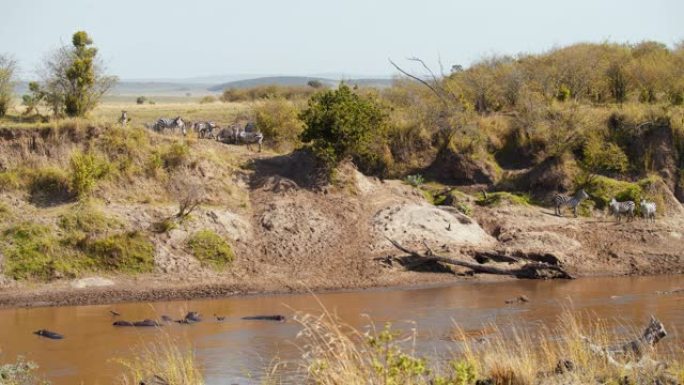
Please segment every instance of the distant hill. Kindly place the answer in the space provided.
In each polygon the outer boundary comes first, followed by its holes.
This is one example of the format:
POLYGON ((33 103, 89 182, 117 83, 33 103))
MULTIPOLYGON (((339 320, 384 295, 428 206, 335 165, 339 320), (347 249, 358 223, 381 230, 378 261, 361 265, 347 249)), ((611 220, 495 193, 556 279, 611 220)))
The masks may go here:
MULTIPOLYGON (((316 80, 328 86, 336 86, 341 81, 335 79, 315 77, 293 76, 274 76, 272 77, 264 77, 227 82, 212 86, 207 89, 210 91, 219 92, 229 88, 248 88, 258 86, 274 85, 287 86, 306 86, 309 81, 316 80)), ((392 79, 374 78, 367 79, 348 79, 342 80, 347 84, 363 86, 383 87, 387 87, 391 85, 392 79)))

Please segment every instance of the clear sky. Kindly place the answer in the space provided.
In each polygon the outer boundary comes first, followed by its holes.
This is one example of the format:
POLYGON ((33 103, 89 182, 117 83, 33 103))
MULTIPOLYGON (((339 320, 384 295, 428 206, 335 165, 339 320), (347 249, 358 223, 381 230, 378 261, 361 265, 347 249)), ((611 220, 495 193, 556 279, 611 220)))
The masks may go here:
POLYGON ((164 0, 0 0, 0 9, 3 13, 0 25, 0 52, 12 54, 19 61, 23 78, 31 78, 37 64, 46 52, 70 41, 71 34, 77 30, 85 30, 93 37, 110 72, 124 78, 182 78, 230 74, 271 74, 300 75, 330 73, 373 76, 393 74, 387 58, 399 60, 417 55, 435 65, 439 57, 447 68, 456 63, 465 65, 484 55, 543 51, 553 47, 583 41, 604 41, 635 42, 647 39, 657 40, 670 45, 684 38, 684 0, 489 0, 485 1, 437 0, 410 1, 406 0, 164 0))

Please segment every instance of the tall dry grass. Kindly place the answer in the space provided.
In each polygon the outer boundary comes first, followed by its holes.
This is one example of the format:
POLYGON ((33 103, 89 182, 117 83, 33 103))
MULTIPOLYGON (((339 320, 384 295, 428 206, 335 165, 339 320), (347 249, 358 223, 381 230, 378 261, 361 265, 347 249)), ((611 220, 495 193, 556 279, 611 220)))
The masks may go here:
POLYGON ((137 385, 143 382, 151 384, 184 385, 204 385, 204 381, 200 366, 189 343, 176 340, 165 334, 155 342, 143 346, 135 350, 130 357, 120 358, 114 360, 123 366, 123 372, 119 381, 119 385, 137 385))

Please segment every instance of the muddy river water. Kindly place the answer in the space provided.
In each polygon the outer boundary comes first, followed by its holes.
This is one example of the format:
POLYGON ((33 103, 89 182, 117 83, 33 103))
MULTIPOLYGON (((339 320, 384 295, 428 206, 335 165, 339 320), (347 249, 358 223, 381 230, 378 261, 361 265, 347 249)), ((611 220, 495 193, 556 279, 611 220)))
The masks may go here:
MULTIPOLYGON (((294 322, 245 321, 240 317, 258 314, 283 314, 289 317, 296 311, 320 313, 320 305, 312 295, 272 295, 227 298, 223 299, 48 308, 0 309, 0 362, 10 362, 20 355, 39 364, 41 373, 57 385, 115 383, 122 367, 112 358, 129 356, 131 352, 156 339, 169 335, 191 343, 209 384, 241 384, 256 383, 263 370, 276 356, 281 360, 294 359, 301 354, 296 346, 296 335, 300 327, 294 322), (136 320, 161 317, 165 313, 177 319, 190 310, 201 312, 207 320, 193 325, 168 325, 161 328, 116 328, 111 325, 115 318, 108 312, 111 308, 122 314, 121 319, 136 320), (64 340, 50 340, 33 335, 33 331, 45 328, 65 335, 64 340), (214 320, 213 314, 226 316, 222 323, 214 320)), ((455 343, 445 338, 456 322, 466 330, 475 330, 487 324, 496 323, 504 326, 513 322, 520 327, 530 327, 541 322, 553 323, 570 302, 574 311, 590 312, 619 324, 624 323, 644 324, 650 314, 656 315, 672 333, 663 343, 682 344, 676 330, 684 328, 684 293, 660 294, 655 292, 684 288, 684 276, 655 277, 587 278, 570 281, 513 281, 490 283, 459 283, 454 285, 428 288, 390 289, 322 294, 316 297, 327 309, 335 311, 342 320, 363 330, 370 320, 379 325, 390 320, 396 328, 417 328, 419 338, 416 346, 425 354, 441 356, 453 351, 455 343), (505 304, 505 300, 525 294, 531 301, 523 304, 505 304)))

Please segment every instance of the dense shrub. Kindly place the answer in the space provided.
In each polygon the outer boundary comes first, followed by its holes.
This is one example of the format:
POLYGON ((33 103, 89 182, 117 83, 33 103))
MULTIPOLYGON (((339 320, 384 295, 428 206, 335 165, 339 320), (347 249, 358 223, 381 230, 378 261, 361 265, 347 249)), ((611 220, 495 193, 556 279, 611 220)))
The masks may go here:
POLYGON ((234 255, 231 247, 224 239, 212 231, 208 230, 202 230, 193 234, 189 239, 187 243, 192 253, 198 260, 204 264, 220 269, 234 260, 234 255))
POLYGON ((136 104, 140 105, 145 104, 145 103, 148 99, 144 96, 140 96, 136 98, 136 104))
POLYGON ((284 150, 290 150, 298 145, 303 126, 298 117, 298 109, 295 104, 284 99, 275 99, 262 102, 253 107, 257 126, 264 135, 267 143, 272 143, 277 149, 284 150))
POLYGON ((309 143, 314 154, 325 166, 328 170, 332 170, 341 160, 347 157, 352 157, 360 168, 370 171, 380 163, 377 140, 383 132, 387 122, 387 114, 384 108, 374 99, 359 96, 343 83, 337 90, 330 90, 313 95, 308 103, 308 107, 300 115, 300 119, 306 124, 301 136, 302 142, 309 143))
POLYGON ((109 171, 109 164, 103 159, 91 153, 76 152, 72 154, 70 161, 71 177, 71 192, 77 197, 81 198, 90 194, 98 181, 107 175, 109 171))
POLYGON ((220 99, 225 102, 232 102, 251 101, 267 99, 278 99, 297 100, 306 99, 316 92, 315 88, 304 86, 290 86, 268 85, 264 85, 247 88, 231 88, 225 89, 220 99))

